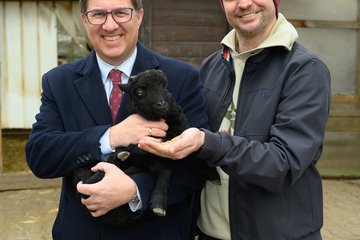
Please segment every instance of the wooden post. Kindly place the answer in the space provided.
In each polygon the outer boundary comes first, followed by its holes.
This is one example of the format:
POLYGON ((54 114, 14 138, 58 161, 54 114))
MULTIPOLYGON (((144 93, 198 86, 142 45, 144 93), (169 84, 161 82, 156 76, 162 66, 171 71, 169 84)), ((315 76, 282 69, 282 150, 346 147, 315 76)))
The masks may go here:
POLYGON ((143 7, 145 12, 143 20, 140 31, 139 38, 147 47, 152 48, 152 1, 150 0, 145 0, 147 1, 143 1, 143 7))
MULTIPOLYGON (((4 173, 3 172, 3 160, 2 145, 2 135, 1 122, 0 124, 0 174, 4 173)), ((0 120, 1 118, 1 112, 0 114, 0 120)), ((0 109, 1 111, 1 107, 0 109)))
MULTIPOLYGON (((0 99, 0 176, 3 172, 3 162, 2 143, 2 128, 1 121, 2 123, 1 116, 1 97, 0 99)), ((2 48, 3 36, 2 27, 0 29, 0 83, 3 82, 3 61, 2 48)), ((0 20, 0 26, 4 26, 3 25, 3 17, 2 19, 3 13, 3 3, 0 3, 0 11, 1 15, 0 20)), ((1 91, 1 86, 0 89, 1 91)), ((1 92, 0 94, 2 94, 1 92)))
POLYGON ((357 19, 358 26, 358 30, 357 28, 358 33, 357 35, 358 37, 357 42, 358 40, 358 46, 357 50, 358 56, 357 61, 358 59, 357 68, 357 76, 356 87, 357 91, 356 91, 358 99, 358 102, 356 103, 360 104, 360 46, 359 48, 360 40, 360 0, 358 0, 358 21, 357 19))

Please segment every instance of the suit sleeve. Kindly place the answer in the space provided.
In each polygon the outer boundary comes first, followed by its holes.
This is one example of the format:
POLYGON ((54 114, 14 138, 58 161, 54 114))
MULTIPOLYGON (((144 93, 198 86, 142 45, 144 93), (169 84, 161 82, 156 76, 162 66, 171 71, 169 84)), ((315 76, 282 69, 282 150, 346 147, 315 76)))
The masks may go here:
MULTIPOLYGON (((75 114, 60 111, 60 109, 69 109, 71 104, 74 105, 74 102, 67 102, 69 98, 68 93, 65 91, 59 94, 62 98, 55 97, 54 85, 51 85, 49 81, 49 74, 44 74, 42 81, 42 88, 40 112, 36 116, 36 121, 33 125, 29 140, 25 146, 25 150, 27 162, 30 168, 35 175, 40 178, 54 178, 63 177, 72 174, 75 168, 98 162, 101 158, 99 144, 99 139, 107 129, 108 125, 101 126, 89 125, 89 127, 82 127, 82 122, 76 122, 75 114), (77 128, 65 127, 72 118, 74 118, 74 124, 78 124, 81 127, 77 128)), ((60 84, 59 88, 66 84, 65 82, 60 84)), ((80 110, 78 115, 82 114, 80 110)))

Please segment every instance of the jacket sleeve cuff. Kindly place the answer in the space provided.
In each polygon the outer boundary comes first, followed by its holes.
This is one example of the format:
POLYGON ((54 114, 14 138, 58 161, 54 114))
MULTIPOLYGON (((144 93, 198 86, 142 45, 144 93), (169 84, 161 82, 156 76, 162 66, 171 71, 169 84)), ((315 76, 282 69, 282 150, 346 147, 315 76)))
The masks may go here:
MULTIPOLYGON (((138 195, 141 196, 141 202, 142 206, 141 210, 145 210, 149 208, 149 203, 152 193, 153 189, 155 185, 155 180, 152 174, 146 171, 139 173, 130 175, 130 176, 135 182, 137 186, 138 195)), ((136 209, 139 210, 141 209, 136 209)))
POLYGON ((213 159, 214 155, 215 157, 221 144, 220 138, 218 133, 214 133, 206 129, 201 129, 205 134, 205 139, 204 144, 199 150, 197 153, 197 157, 201 159, 208 160, 213 159))

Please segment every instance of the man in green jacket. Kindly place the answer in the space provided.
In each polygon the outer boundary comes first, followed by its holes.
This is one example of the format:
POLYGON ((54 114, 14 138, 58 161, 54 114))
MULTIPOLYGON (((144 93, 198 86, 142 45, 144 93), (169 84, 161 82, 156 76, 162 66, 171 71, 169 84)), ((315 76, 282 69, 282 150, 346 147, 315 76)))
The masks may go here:
POLYGON ((193 128, 187 130, 169 144, 159 144, 157 140, 146 137, 139 142, 141 148, 156 154, 174 159, 181 159, 193 152, 198 151, 198 156, 212 166, 216 166, 221 176, 221 186, 206 182, 201 195, 201 211, 197 222, 200 232, 199 239, 266 240, 321 240, 320 230, 323 224, 322 182, 316 166, 322 152, 326 124, 329 113, 331 96, 329 71, 325 64, 296 41, 298 36, 295 29, 278 10, 279 0, 224 0, 220 3, 232 29, 221 41, 223 48, 213 54, 203 62, 200 72, 206 99, 211 131, 193 128))

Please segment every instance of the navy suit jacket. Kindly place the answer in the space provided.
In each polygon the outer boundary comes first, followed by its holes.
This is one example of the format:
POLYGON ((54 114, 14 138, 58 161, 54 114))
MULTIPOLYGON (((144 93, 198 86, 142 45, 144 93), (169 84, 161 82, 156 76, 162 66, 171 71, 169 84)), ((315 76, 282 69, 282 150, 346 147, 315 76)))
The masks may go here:
MULTIPOLYGON (((91 217, 79 200, 73 180, 74 169, 99 162, 101 158, 99 139, 112 124, 111 115, 100 73, 95 52, 91 52, 86 58, 67 64, 59 66, 44 74, 42 82, 41 106, 25 149, 28 164, 33 173, 40 178, 55 178, 62 177, 62 189, 60 198, 59 211, 53 227, 53 238, 65 240, 136 239, 189 239, 189 220, 190 208, 188 200, 193 191, 201 189, 204 179, 197 159, 185 159, 181 161, 172 161, 173 169, 168 195, 168 208, 166 217, 150 217, 135 226, 125 228, 106 225, 91 217)), ((168 89, 176 100, 182 107, 191 126, 200 127, 207 127, 207 116, 204 109, 205 103, 202 93, 202 87, 198 72, 195 68, 190 65, 155 53, 138 43, 138 50, 136 59, 132 72, 132 76, 147 69, 161 69, 168 77, 168 89)), ((143 201, 143 209, 137 214, 141 217, 144 212, 148 211, 148 204, 154 184, 154 178, 149 172, 145 172, 131 176, 137 184, 143 201)), ((117 123, 128 116, 126 104, 128 96, 124 96, 117 119, 117 123)))

